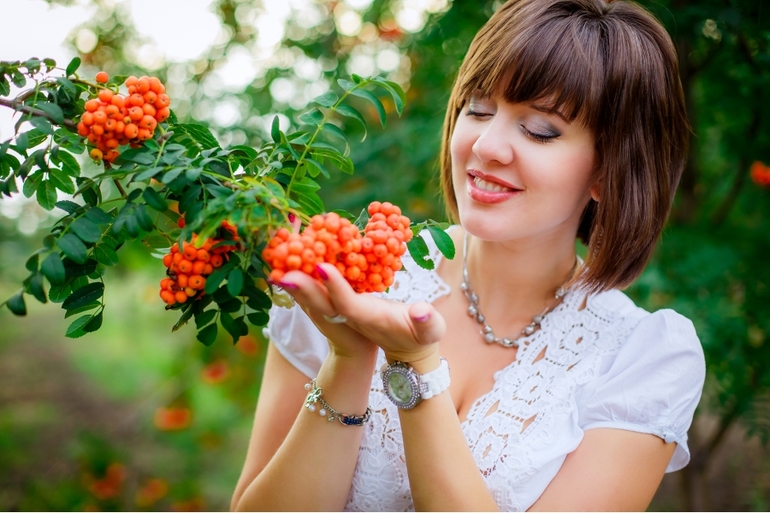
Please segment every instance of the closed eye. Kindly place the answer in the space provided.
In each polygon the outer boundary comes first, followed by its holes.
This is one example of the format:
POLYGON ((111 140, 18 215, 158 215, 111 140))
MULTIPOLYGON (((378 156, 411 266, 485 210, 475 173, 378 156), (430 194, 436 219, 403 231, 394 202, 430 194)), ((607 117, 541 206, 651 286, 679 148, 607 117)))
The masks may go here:
POLYGON ((520 126, 523 132, 529 137, 535 141, 541 143, 547 143, 556 138, 561 134, 556 134, 552 133, 544 134, 536 133, 529 130, 523 125, 520 126))

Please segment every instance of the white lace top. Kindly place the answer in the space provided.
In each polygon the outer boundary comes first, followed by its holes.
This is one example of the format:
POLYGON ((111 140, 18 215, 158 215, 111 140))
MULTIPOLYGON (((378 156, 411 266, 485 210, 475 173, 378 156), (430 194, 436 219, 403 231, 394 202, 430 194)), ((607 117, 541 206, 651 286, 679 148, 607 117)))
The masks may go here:
MULTIPOLYGON (((652 434, 677 445, 666 472, 678 471, 688 463, 687 432, 700 397, 705 375, 705 359, 691 321, 669 309, 651 313, 639 308, 623 293, 615 290, 588 297, 586 308, 579 310, 585 295, 577 291, 569 292, 562 303, 544 318, 541 330, 522 342, 515 361, 495 374, 494 388, 474 402, 462 426, 468 445, 500 510, 525 511, 536 501, 559 470, 567 455, 578 447, 585 430, 602 426, 652 434), (534 420, 522 431, 523 424, 534 416, 534 420), (545 357, 535 361, 545 347, 545 357)), ((397 408, 385 397, 378 372, 371 381, 370 405, 374 413, 365 429, 346 510, 373 511, 413 511, 397 408)), ((265 333, 280 351, 300 371, 311 378, 316 376, 328 351, 327 341, 298 306, 290 309, 273 306, 265 333)), ((403 258, 406 272, 397 272, 395 283, 383 297, 407 303, 432 301, 450 291, 435 271, 421 270, 406 253, 403 258)), ((442 255, 429 240, 431 254, 437 267, 442 255)), ((376 369, 386 362, 381 350, 376 369)))

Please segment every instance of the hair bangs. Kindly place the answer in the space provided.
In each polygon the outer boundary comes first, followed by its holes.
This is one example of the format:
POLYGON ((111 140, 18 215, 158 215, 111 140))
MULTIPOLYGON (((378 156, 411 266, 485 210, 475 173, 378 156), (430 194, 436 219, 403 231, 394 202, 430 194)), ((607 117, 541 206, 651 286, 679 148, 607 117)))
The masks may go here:
POLYGON ((473 95, 491 96, 500 95, 508 102, 534 104, 549 113, 558 115, 569 122, 577 121, 592 130, 596 128, 603 92, 605 59, 601 49, 602 27, 598 19, 567 12, 551 4, 535 17, 539 22, 532 24, 532 12, 521 12, 516 16, 490 20, 490 27, 480 37, 477 48, 486 48, 486 52, 477 54, 472 61, 472 69, 465 70, 462 83, 458 84, 459 99, 463 102, 473 95))

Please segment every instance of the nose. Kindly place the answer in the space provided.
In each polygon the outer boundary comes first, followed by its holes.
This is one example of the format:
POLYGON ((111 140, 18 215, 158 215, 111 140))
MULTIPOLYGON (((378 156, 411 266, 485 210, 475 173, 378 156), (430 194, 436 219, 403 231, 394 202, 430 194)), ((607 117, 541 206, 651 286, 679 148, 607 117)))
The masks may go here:
POLYGON ((495 117, 487 123, 483 125, 483 128, 473 145, 472 150, 477 157, 484 163, 497 163, 503 165, 510 164, 514 158, 514 150, 512 144, 512 135, 510 132, 510 128, 501 123, 499 118, 495 117))

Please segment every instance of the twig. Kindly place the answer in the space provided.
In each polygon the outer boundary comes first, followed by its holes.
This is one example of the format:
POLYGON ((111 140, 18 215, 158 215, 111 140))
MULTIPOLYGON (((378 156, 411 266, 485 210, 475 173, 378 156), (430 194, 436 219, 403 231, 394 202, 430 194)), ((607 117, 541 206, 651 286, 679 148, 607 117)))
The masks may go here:
POLYGON ((0 97, 0 105, 8 107, 16 111, 25 113, 33 116, 45 118, 52 122, 69 128, 73 130, 77 130, 77 124, 70 120, 66 119, 63 122, 59 123, 47 113, 39 109, 38 109, 24 105, 20 105, 14 101, 4 99, 0 97))

